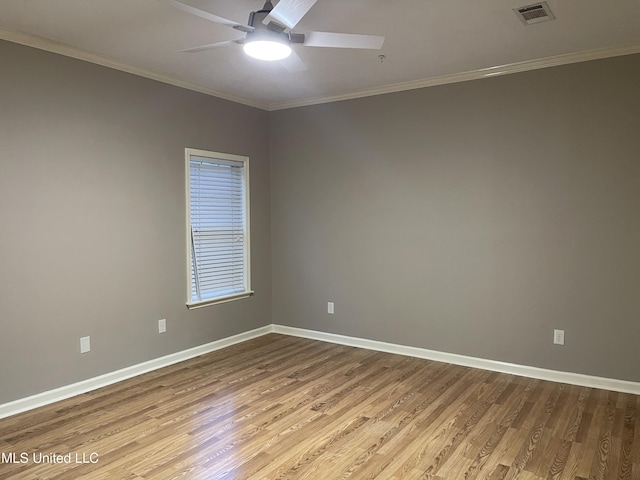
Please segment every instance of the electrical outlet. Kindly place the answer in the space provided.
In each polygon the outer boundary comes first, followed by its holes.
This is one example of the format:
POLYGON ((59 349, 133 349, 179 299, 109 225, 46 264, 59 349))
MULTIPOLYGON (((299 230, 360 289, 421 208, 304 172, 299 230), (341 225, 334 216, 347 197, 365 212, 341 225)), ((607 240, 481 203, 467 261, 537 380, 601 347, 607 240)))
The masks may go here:
POLYGON ((162 319, 158 320, 158 333, 165 333, 166 331, 166 319, 162 319))
POLYGON ((565 331, 563 330, 555 329, 554 332, 554 344, 560 345, 564 345, 565 343, 565 331))
POLYGON ((86 353, 90 351, 91 350, 90 341, 90 336, 85 336, 87 337, 81 337, 80 340, 80 353, 86 353))
POLYGON ((328 302, 328 305, 327 310, 328 314, 334 314, 334 303, 332 302, 328 302))

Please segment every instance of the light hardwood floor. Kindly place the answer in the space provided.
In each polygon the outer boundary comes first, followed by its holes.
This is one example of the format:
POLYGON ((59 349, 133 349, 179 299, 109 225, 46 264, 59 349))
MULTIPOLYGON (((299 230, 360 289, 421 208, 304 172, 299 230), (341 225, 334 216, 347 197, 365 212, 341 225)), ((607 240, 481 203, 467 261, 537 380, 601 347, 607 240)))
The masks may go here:
POLYGON ((58 480, 271 479, 468 479, 640 479, 640 429, 638 396, 554 383, 309 340, 271 334, 23 414, 0 420, 0 451, 6 455, 0 466, 0 479, 58 480), (71 454, 71 463, 35 463, 33 455, 71 454), (17 462, 23 452, 29 457, 26 463, 7 463, 7 453, 15 453, 17 462))

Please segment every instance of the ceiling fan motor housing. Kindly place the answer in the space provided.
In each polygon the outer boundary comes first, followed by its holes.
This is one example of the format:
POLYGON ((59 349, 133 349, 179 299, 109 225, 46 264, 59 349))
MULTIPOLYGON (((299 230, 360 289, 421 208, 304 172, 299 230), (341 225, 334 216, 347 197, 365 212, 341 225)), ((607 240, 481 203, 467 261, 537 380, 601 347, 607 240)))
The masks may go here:
POLYGON ((263 23, 264 19, 268 16, 273 7, 271 2, 266 2, 262 10, 254 11, 250 13, 248 21, 248 26, 253 27, 253 31, 247 32, 246 39, 248 41, 263 40, 268 40, 287 43, 290 41, 289 34, 284 32, 284 28, 272 22, 267 25, 263 23))
POLYGON ((255 11, 250 13, 243 49, 247 55, 260 60, 267 60, 271 61, 284 59, 291 54, 290 39, 289 33, 284 31, 284 27, 274 22, 269 22, 265 25, 265 19, 267 19, 273 8, 271 2, 267 1, 262 10, 255 11))
POLYGON ((250 12, 248 21, 248 25, 255 28, 260 28, 266 26, 261 22, 268 16, 271 11, 273 7, 266 8, 272 4, 269 2, 267 2, 262 10, 254 11, 250 12))

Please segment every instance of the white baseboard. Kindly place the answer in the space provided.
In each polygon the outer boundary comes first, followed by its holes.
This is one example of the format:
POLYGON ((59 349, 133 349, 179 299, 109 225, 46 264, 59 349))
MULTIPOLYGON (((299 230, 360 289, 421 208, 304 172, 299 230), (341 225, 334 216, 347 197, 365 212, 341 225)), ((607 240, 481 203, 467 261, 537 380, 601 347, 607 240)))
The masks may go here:
POLYGON ((360 338, 273 324, 272 332, 350 346, 420 358, 464 366, 527 377, 575 385, 609 390, 640 395, 640 383, 635 382, 587 375, 546 369, 479 358, 407 346, 360 338))
POLYGON ((272 331, 272 325, 266 326, 175 353, 161 357, 112 372, 58 388, 0 405, 0 419, 75 396, 90 391, 145 373, 236 344, 264 335, 272 331))
POLYGON ((155 359, 65 386, 0 405, 0 419, 59 401, 164 367, 264 335, 274 333, 311 339, 372 350, 420 358, 515 375, 575 385, 609 390, 640 395, 640 383, 514 364, 408 346, 281 325, 273 324, 155 359))

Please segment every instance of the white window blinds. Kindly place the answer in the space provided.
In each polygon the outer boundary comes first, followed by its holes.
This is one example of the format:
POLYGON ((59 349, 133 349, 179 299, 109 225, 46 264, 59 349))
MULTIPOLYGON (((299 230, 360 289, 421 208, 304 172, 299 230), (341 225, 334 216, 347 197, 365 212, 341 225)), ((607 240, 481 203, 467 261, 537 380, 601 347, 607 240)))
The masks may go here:
POLYGON ((207 152, 188 150, 189 194, 189 220, 188 235, 191 279, 189 304, 194 305, 225 300, 250 294, 249 275, 248 186, 248 158, 238 157, 207 152))

